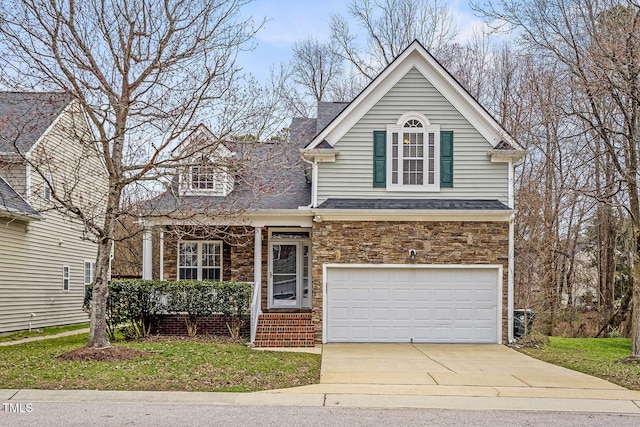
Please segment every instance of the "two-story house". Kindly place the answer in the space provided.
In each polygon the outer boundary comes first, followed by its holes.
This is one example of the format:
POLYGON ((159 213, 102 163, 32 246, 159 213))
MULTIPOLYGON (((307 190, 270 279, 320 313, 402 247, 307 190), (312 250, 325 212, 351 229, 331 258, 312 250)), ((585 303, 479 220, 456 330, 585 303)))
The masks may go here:
POLYGON ((66 95, 59 93, 47 93, 1 92, 0 97, 0 332, 38 328, 49 326, 87 322, 89 318, 82 308, 85 286, 92 282, 94 276, 97 245, 88 239, 90 235, 81 221, 73 220, 61 210, 59 200, 73 202, 89 220, 99 220, 103 211, 101 200, 106 192, 107 185, 105 168, 99 158, 84 114, 81 108, 66 95))
MULTIPOLYGON (((190 165, 174 188, 154 202, 153 213, 190 212, 182 223, 178 217, 148 219, 144 259, 144 276, 151 277, 150 229, 160 228, 161 279, 234 280, 254 282, 252 340, 259 346, 306 346, 318 342, 506 343, 512 339, 513 281, 513 164, 525 154, 522 148, 418 42, 413 42, 350 103, 319 103, 317 117, 293 119, 289 142, 278 147, 288 154, 277 157, 287 164, 255 178, 265 186, 277 177, 279 190, 255 201, 238 175, 213 167, 190 165), (244 203, 237 215, 195 215, 199 206, 219 206, 244 203), (200 228, 200 232, 184 233, 186 225, 200 228)), ((243 149, 226 144, 217 158, 242 159, 243 149)), ((256 144, 252 157, 274 149, 271 143, 256 144)), ((208 137, 202 132, 191 140, 208 137)))

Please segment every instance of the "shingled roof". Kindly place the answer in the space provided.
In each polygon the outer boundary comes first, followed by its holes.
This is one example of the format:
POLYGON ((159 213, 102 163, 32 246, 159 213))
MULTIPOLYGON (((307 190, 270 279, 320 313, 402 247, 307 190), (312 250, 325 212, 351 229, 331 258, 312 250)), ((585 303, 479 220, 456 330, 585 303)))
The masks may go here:
POLYGON ((16 149, 22 153, 27 153, 71 101, 71 97, 66 94, 55 92, 0 92, 0 154, 16 153, 16 149))
POLYGON ((311 196, 310 185, 305 178, 304 167, 299 151, 299 146, 293 143, 269 142, 230 142, 224 144, 237 155, 230 166, 236 170, 236 182, 233 190, 226 196, 189 195, 181 194, 177 178, 173 180, 172 188, 147 204, 147 212, 152 213, 168 213, 181 214, 214 212, 222 214, 251 210, 270 210, 293 209, 310 204, 311 196))
POLYGON ((320 205, 317 209, 353 209, 376 210, 382 209, 405 210, 509 210, 509 207, 497 200, 469 200, 447 199, 328 199, 320 205))
POLYGON ((39 219, 41 218, 37 211, 23 198, 0 176, 0 214, 7 214, 18 217, 25 217, 35 219, 39 219))
MULTIPOLYGON (((293 117, 290 128, 290 141, 300 148, 306 147, 319 132, 320 132, 348 106, 349 102, 318 102, 317 109, 317 118, 311 118, 293 117)), ((326 146, 317 148, 332 148, 328 143, 326 146)))

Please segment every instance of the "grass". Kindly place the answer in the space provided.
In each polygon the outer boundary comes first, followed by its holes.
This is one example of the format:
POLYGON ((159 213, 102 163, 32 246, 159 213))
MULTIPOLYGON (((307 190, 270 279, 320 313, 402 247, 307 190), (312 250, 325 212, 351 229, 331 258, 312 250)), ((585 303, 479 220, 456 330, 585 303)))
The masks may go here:
POLYGON ((627 358, 630 354, 632 340, 624 338, 570 338, 550 337, 550 343, 539 349, 523 348, 518 351, 538 359, 604 379, 630 389, 640 390, 640 363, 623 363, 623 359, 627 358))
POLYGON ((64 389, 121 390, 187 391, 245 392, 298 386, 319 382, 320 358, 317 354, 272 352, 251 350, 242 344, 226 344, 192 341, 145 341, 117 343, 118 346, 126 346, 149 352, 149 356, 126 361, 110 362, 75 362, 59 360, 56 356, 82 346, 87 342, 88 334, 71 336, 0 348, 0 384, 5 388, 64 389))
POLYGON ((42 336, 53 335, 64 332, 81 329, 88 328, 90 324, 85 323, 83 324, 64 325, 62 326, 48 327, 37 329, 32 329, 32 331, 25 330, 11 333, 4 335, 0 335, 0 342, 4 342, 17 340, 25 338, 37 337, 42 336))

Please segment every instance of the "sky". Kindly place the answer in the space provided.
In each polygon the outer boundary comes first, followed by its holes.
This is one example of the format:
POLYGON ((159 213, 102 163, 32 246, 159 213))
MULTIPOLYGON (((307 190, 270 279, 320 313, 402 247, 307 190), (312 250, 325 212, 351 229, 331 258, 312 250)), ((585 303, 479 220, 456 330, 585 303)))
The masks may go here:
MULTIPOLYGON (((350 0, 256 0, 246 8, 245 13, 254 17, 255 21, 259 21, 266 16, 268 20, 258 34, 255 40, 257 47, 253 51, 241 53, 238 63, 246 73, 250 73, 263 82, 268 78, 270 68, 289 61, 291 57, 291 49, 294 42, 305 39, 311 36, 316 38, 320 41, 328 41, 330 37, 329 25, 330 15, 336 13, 347 17, 347 7, 350 0)), ((453 12, 455 21, 460 31, 458 38, 462 41, 469 37, 475 28, 482 26, 481 20, 474 16, 468 5, 468 0, 449 0, 449 5, 453 12)))

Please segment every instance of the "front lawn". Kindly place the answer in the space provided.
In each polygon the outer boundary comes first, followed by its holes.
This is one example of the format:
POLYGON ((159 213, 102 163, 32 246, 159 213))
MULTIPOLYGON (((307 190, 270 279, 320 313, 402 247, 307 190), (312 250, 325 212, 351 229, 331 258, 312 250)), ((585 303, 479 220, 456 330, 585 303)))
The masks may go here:
POLYGON ((622 361, 630 355, 631 340, 624 338, 570 338, 550 337, 550 344, 539 349, 523 348, 518 350, 535 358, 551 363, 595 376, 634 390, 640 390, 640 363, 626 363, 622 361))
POLYGON ((124 390, 244 392, 300 386, 319 382, 320 356, 316 354, 261 351, 251 350, 244 345, 187 340, 122 342, 116 345, 148 352, 147 356, 124 361, 111 362, 65 361, 55 357, 87 344, 88 334, 72 336, 0 348, 0 388, 124 390))

